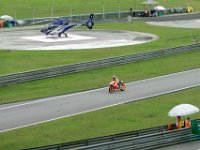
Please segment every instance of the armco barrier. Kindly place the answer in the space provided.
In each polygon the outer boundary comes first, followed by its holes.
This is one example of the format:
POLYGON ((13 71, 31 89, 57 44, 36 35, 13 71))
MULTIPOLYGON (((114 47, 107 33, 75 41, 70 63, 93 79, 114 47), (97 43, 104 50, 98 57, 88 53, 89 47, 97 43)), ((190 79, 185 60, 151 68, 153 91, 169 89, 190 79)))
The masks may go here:
POLYGON ((200 140, 200 135, 196 135, 191 133, 191 129, 189 128, 184 128, 177 130, 172 130, 168 131, 167 129, 167 125, 157 127, 140 130, 129 132, 123 133, 107 136, 90 139, 79 141, 64 143, 46 146, 40 147, 31 148, 28 150, 60 150, 64 149, 73 150, 100 150, 98 149, 105 150, 113 150, 117 149, 124 150, 130 149, 134 150, 143 149, 141 150, 155 149, 161 147, 183 143, 191 141, 200 140))
POLYGON ((110 142, 120 140, 136 137, 143 136, 150 134, 159 133, 164 132, 162 131, 167 130, 167 126, 162 126, 158 127, 149 128, 141 130, 140 130, 128 132, 118 134, 107 136, 101 137, 90 139, 78 141, 65 143, 58 144, 41 147, 31 148, 29 150, 38 150, 53 149, 51 150, 58 149, 76 149, 82 147, 93 145, 99 144, 102 143, 110 142))
POLYGON ((148 52, 133 54, 121 56, 95 60, 86 62, 69 65, 55 67, 42 69, 19 73, 13 74, 4 75, 0 76, 0 86, 3 86, 8 85, 36 80, 58 76, 75 73, 84 71, 88 70, 104 68, 114 66, 130 63, 145 60, 162 57, 170 55, 198 50, 200 50, 200 44, 193 44, 191 45, 187 45, 168 49, 158 50, 148 52))

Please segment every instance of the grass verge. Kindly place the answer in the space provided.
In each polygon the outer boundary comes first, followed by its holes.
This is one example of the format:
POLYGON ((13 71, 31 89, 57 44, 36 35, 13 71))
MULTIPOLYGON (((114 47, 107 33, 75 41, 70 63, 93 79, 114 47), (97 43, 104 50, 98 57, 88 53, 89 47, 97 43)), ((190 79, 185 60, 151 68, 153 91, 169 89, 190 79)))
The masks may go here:
MULTIPOLYGON (((122 11, 129 11, 130 8, 133 8, 133 10, 143 10, 145 6, 141 3, 145 0, 123 0, 123 2, 118 0, 90 0, 84 1, 84 5, 82 5, 82 0, 50 0, 52 1, 44 0, 37 1, 35 0, 30 0, 26 1, 22 0, 7 0, 5 1, 0 1, 1 8, 0 13, 1 15, 5 15, 5 14, 9 15, 14 16, 18 19, 25 18, 49 17, 54 16, 62 16, 78 14, 99 13, 117 12, 122 11)), ((194 0, 190 1, 182 0, 174 1, 176 0, 169 0, 165 1, 161 0, 157 0, 158 3, 166 8, 174 8, 192 6, 194 7, 195 11, 200 10, 199 8, 200 4, 199 0, 194 0)), ((154 5, 151 6, 151 9, 155 8, 154 7, 154 5)), ((149 5, 145 7, 148 8, 149 10, 149 5)))
POLYGON ((106 69, 93 70, 85 72, 68 75, 52 78, 40 80, 24 83, 8 86, 0 87, 0 93, 4 93, 0 95, 0 104, 23 100, 39 98, 44 97, 64 94, 76 92, 86 90, 107 86, 109 81, 113 74, 117 75, 120 78, 127 82, 132 81, 144 79, 171 73, 200 67, 200 63, 199 59, 200 51, 195 51, 197 52, 193 52, 176 55, 151 60, 138 62, 120 66, 105 68, 106 69))
POLYGON ((93 49, 83 50, 55 51, 0 51, 0 75, 18 72, 26 71, 43 68, 56 66, 60 65, 69 64, 91 60, 122 55, 141 52, 162 49, 168 47, 173 47, 182 45, 192 43, 191 35, 200 34, 200 30, 196 29, 182 29, 178 28, 158 27, 149 25, 142 22, 135 23, 111 23, 99 24, 95 25, 95 29, 105 29, 120 30, 124 30, 142 32, 150 33, 158 35, 160 39, 155 41, 144 44, 112 48, 93 49), (170 37, 173 38, 177 38, 177 40, 172 41, 171 39, 169 42, 170 37), (185 37, 187 38, 180 38, 185 37))
MULTIPOLYGON (((125 104, 100 110, 75 116, 54 121, 21 129, 16 130, 3 133, 0 133, 1 144, 0 145, 0 149, 7 149, 7 150, 28 148, 32 147, 52 144, 72 141, 102 136, 124 132, 140 129, 163 125, 174 122, 176 120, 167 116, 169 110, 176 105, 183 103, 187 103, 192 104, 200 108, 200 92, 199 94, 200 87, 194 88, 160 96, 144 100, 125 104)), ((199 118, 199 113, 191 116, 192 119, 199 118)))

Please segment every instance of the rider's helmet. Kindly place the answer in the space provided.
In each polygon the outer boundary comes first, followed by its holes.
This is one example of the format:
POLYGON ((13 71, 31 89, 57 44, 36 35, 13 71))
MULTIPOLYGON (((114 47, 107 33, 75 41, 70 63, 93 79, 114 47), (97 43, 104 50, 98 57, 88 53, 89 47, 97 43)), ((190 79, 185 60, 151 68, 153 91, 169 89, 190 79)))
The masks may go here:
POLYGON ((116 80, 116 75, 113 75, 112 79, 115 80, 116 80))

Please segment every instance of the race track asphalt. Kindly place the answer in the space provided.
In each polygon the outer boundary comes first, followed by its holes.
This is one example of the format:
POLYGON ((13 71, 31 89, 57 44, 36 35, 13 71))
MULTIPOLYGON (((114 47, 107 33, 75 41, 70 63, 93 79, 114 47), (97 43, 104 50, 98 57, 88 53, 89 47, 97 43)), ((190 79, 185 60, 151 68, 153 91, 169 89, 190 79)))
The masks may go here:
POLYGON ((191 70, 172 74, 154 78, 144 80, 130 83, 127 83, 127 90, 123 92, 119 91, 112 94, 108 94, 108 87, 104 88, 78 93, 60 96, 36 100, 10 104, 0 105, 0 132, 3 132, 14 129, 41 123, 82 113, 96 110, 120 104, 130 102, 168 93, 177 91, 193 87, 200 85, 200 68, 191 70))

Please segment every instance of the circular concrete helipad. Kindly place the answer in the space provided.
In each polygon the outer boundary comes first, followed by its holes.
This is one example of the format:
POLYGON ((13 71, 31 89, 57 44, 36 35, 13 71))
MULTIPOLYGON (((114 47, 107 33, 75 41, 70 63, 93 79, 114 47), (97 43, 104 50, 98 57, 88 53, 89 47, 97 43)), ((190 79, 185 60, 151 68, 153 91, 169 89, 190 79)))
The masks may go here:
POLYGON ((86 49, 101 48, 110 47, 114 47, 130 45, 146 43, 147 42, 158 39, 159 38, 155 35, 144 33, 124 31, 112 30, 94 30, 90 31, 86 30, 72 30, 68 32, 68 38, 64 37, 57 38, 59 37, 55 36, 53 39, 50 35, 50 37, 47 37, 41 33, 37 30, 26 30, 22 31, 2 32, 1 33, 1 40, 0 49, 7 50, 63 50, 86 49))

